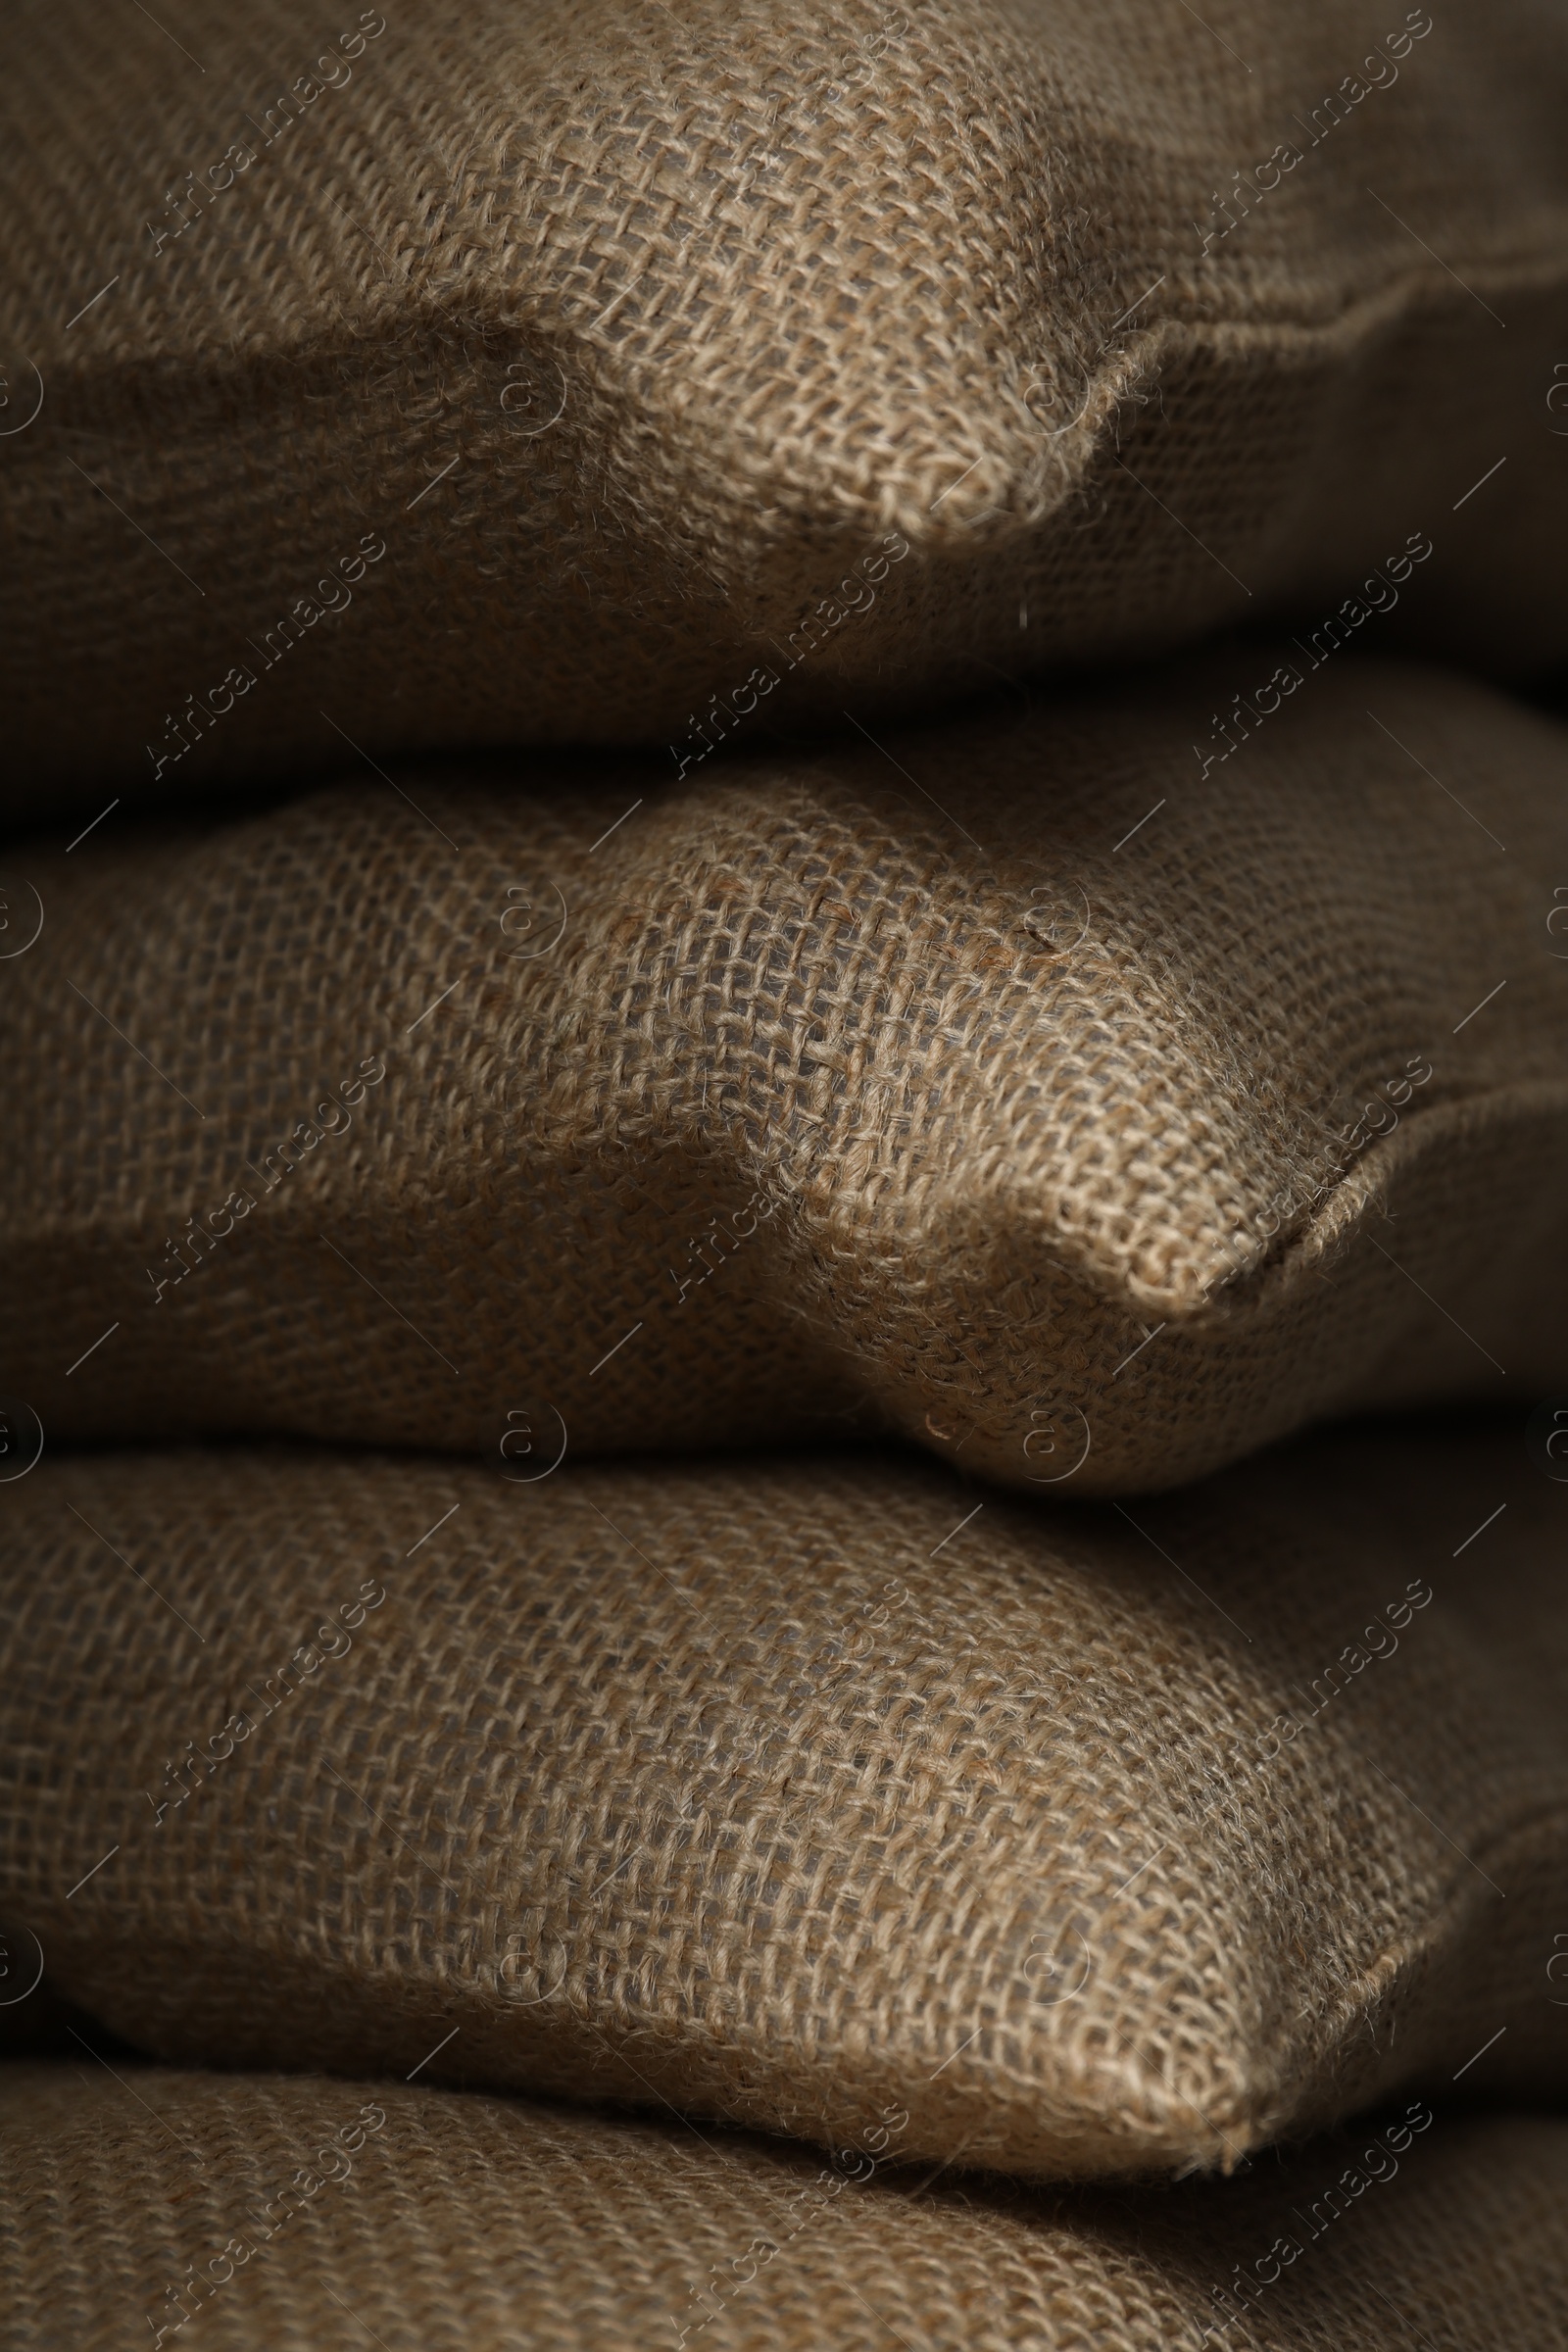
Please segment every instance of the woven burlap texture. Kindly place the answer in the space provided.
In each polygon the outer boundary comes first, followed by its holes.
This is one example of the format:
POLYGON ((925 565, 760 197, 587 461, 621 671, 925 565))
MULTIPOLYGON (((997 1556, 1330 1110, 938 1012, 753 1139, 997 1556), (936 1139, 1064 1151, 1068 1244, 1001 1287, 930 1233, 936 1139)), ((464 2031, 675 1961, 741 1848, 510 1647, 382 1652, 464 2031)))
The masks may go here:
POLYGON ((1398 665, 1324 666, 1200 779, 1192 742, 1236 675, 1267 674, 1255 646, 1170 684, 725 768, 662 794, 640 764, 534 772, 539 792, 417 780, 417 808, 374 778, 234 825, 144 832, 116 817, 25 865, 46 912, 37 943, 9 963, 9 1142, 0 1187, 1 1385, 59 1438, 272 1432, 532 1456, 904 1433, 982 1474, 1080 1496, 1191 1479, 1323 1412, 1550 1388, 1568 1316, 1568 967, 1554 955, 1568 735, 1481 689, 1398 665))
POLYGON ((1547 1971, 1561 1915, 1568 1769, 1560 1556, 1568 1500, 1515 1441, 1352 1435, 1250 1464, 1137 1516, 985 1500, 935 1467, 849 1455, 693 1468, 568 1468, 528 1488, 452 1464, 267 1450, 47 1459, 8 1496, 3 1670, 9 1700, 0 1913, 40 1941, 54 1987, 161 2059, 364 2071, 670 2106, 839 2145, 901 2105, 906 2155, 1058 2177, 1232 2167, 1253 2148, 1395 2093, 1448 2085, 1494 2097, 1568 2086, 1568 2052, 1547 1971))
POLYGON ((316 2352, 373 2339, 389 2352, 881 2352, 890 2341, 938 2352, 1201 2352, 1209 2340, 1264 2352, 1397 2352, 1418 2339, 1452 2352, 1558 2352, 1568 2341, 1568 2126, 1514 2118, 1468 2122, 1421 2108, 1322 2142, 1250 2180, 1134 2194, 1022 2193, 992 2181, 922 2180, 888 2165, 899 2144, 897 2110, 868 2148, 847 2149, 832 2167, 785 2142, 573 2114, 536 2103, 386 2084, 93 2067, 83 2051, 79 2065, 0 2069, 0 2278, 12 2352, 103 2352, 180 2339, 236 2352, 316 2352), (1248 2319, 1216 2338, 1209 2328, 1237 2308, 1237 2271, 1254 2281, 1248 2319))
POLYGON ((1275 605, 1316 620, 1417 531, 1440 544, 1391 627, 1484 662, 1540 663, 1568 646, 1561 551, 1568 488, 1549 406, 1568 326, 1568 60, 1553 12, 1520 0, 1373 29, 1353 0, 1290 10, 1243 0, 1218 32, 1169 0, 694 0, 677 10, 631 0, 413 0, 337 37, 308 34, 289 0, 188 0, 176 27, 77 0, 13 0, 2 99, 17 209, 3 258, 6 585, 0 626, 12 807, 195 785, 340 755, 340 728, 368 750, 517 739, 703 742, 758 697, 783 722, 983 683, 991 671, 1159 647, 1275 605))

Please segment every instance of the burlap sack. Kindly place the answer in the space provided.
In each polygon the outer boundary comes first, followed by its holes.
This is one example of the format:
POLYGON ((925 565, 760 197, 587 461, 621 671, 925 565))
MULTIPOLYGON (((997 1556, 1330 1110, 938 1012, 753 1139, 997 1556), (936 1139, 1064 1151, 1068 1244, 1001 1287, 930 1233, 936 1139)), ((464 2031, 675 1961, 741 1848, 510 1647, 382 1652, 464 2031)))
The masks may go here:
POLYGON ((107 1455, 42 1464, 8 1496, 0 1666, 10 1709, 0 1827, 0 1913, 37 1936, 56 1986, 142 2049, 178 2062, 376 2072, 669 2106, 840 2145, 900 2105, 907 2156, 1061 2177, 1234 2166, 1251 2149, 1398 2092, 1535 2096, 1568 2087, 1558 1951, 1568 1841, 1568 1654, 1560 1561, 1568 1499, 1513 1440, 1351 1436, 1259 1461, 1128 1518, 984 1501, 938 1470, 866 1458, 572 1471, 514 1490, 476 1469, 309 1452, 107 1455))
POLYGON ((416 2090, 395 2083, 97 2069, 83 2053, 79 2067, 0 2071, 0 2157, 10 2209, 0 2214, 0 2278, 13 2352, 112 2352, 177 2339, 244 2352, 314 2352, 374 2340, 388 2352, 480 2352, 751 2348, 756 2352, 882 2352, 889 2343, 951 2352, 1397 2352, 1419 2343, 1453 2352, 1559 2352, 1568 2340, 1568 2125, 1516 2119, 1462 2121, 1420 2104, 1239 2180, 1136 2194, 1022 2194, 995 2182, 927 2180, 896 2169, 900 2112, 831 2165, 780 2141, 604 2120, 522 2101, 416 2090))
POLYGON ((656 740, 691 760, 716 736, 989 683, 992 672, 1154 647, 1285 605, 1309 625, 1346 611, 1413 533, 1436 548, 1385 629, 1487 662, 1528 665, 1568 650, 1561 366, 1568 344, 1568 55, 1555 10, 1520 0, 1468 10, 1242 1, 1218 24, 1165 0, 924 0, 906 7, 870 0, 413 0, 308 29, 292 0, 186 0, 176 23, 85 0, 12 0, 1 98, 15 207, 3 256, 5 582, 0 644, 13 808, 194 787, 365 749, 525 739, 656 740))
POLYGON ((9 1152, 0 1180, 1 1386, 58 1437, 230 1430, 458 1447, 535 1466, 576 1452, 905 1433, 980 1473, 1076 1496, 1190 1479, 1320 1413, 1446 1397, 1539 1396, 1560 1377, 1568 1316, 1568 990, 1561 831, 1568 735, 1480 690, 1419 671, 1306 657, 1234 649, 1185 682, 795 759, 741 763, 662 794, 644 765, 554 772, 538 794, 411 779, 418 808, 373 778, 226 829, 143 833, 111 816, 83 841, 26 861, 44 929, 9 965, 9 1152), (1205 748, 1238 677, 1254 697, 1229 755, 1205 748), (1294 662, 1300 685, 1254 690, 1294 662))

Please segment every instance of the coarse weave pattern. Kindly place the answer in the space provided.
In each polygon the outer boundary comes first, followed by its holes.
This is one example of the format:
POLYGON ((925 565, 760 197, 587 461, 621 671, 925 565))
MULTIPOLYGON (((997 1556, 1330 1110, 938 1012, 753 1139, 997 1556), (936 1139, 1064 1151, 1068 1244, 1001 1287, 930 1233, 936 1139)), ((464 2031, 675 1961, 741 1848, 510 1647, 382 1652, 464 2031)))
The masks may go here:
POLYGON ((529 2102, 408 2089, 398 2084, 124 2070, 121 2082, 87 2065, 0 2071, 0 2280, 12 2352, 112 2352, 194 2326, 192 2341, 220 2352, 318 2352, 373 2338, 389 2352, 645 2352, 652 2345, 736 2352, 881 2352, 894 2339, 926 2352, 1201 2352, 1218 2319, 1255 2352, 1402 2352, 1417 2341, 1454 2352, 1559 2352, 1568 2341, 1568 2126, 1542 2121, 1431 2119, 1325 2141, 1250 2179, 1150 2193, 1026 2194, 990 2181, 919 2183, 851 2150, 835 2169, 781 2142, 580 2116, 529 2102), (1236 2275, 1268 2278, 1237 2321, 1236 2275))
POLYGON ((1568 326, 1568 56, 1556 8, 1515 0, 1373 27, 1358 0, 1231 6, 1222 32, 1174 0, 416 0, 310 35, 294 0, 185 0, 177 25, 89 0, 10 0, 1 91, 14 209, 3 259, 6 586, 0 639, 13 808, 218 781, 366 748, 524 739, 683 740, 759 672, 783 721, 987 682, 992 671, 1174 643, 1240 612, 1333 610, 1412 530, 1438 534, 1439 562, 1395 625, 1472 660, 1518 665, 1560 657, 1568 641, 1561 551, 1568 487, 1549 406, 1568 326))
POLYGON ((1 1384, 58 1438, 264 1431, 534 1456, 902 1432, 993 1478, 1114 1494, 1192 1478, 1323 1412, 1551 1388, 1568 1320, 1568 967, 1559 886, 1568 735, 1469 685, 1344 655, 1317 669, 1200 780, 1192 746, 1226 692, 1273 659, 1251 646, 1177 683, 795 759, 732 762, 661 793, 641 765, 551 774, 538 794, 419 778, 414 807, 372 778, 233 826, 140 832, 118 817, 24 866, 46 911, 37 943, 8 963, 8 1151, 0 1182, 1 1384))
POLYGON ((842 2145, 901 2106, 905 2154, 1060 2177, 1214 2167, 1396 2090, 1463 2087, 1490 2097, 1568 2087, 1568 2049, 1546 1971, 1563 1912, 1568 1788, 1568 1649, 1560 1584, 1567 1496, 1508 1440, 1355 1436, 1264 1459, 1138 1516, 984 1503, 938 1469, 849 1460, 564 1471, 530 1487, 451 1465, 261 1451, 47 1460, 8 1494, 0 1669, 12 1718, 0 1785, 0 1913, 41 1940, 55 1989, 167 2060, 396 2074, 670 2106, 842 2145))

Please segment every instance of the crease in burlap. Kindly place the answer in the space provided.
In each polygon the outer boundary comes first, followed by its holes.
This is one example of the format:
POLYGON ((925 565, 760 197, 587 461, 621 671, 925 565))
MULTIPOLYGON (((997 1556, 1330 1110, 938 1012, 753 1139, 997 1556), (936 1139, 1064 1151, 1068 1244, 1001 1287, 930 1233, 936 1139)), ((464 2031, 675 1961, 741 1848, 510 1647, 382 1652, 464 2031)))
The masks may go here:
POLYGON ((53 1986, 140 2047, 179 2062, 366 2070, 651 2104, 840 2143, 898 2102, 909 2157, 1060 2176, 1233 2168, 1254 2149, 1407 2089, 1535 2097, 1561 2087, 1563 2041, 1547 1977, 1568 1808, 1559 1568, 1564 1495, 1510 1438, 1352 1434, 1275 1453, 1138 1511, 1024 1509, 926 1467, 860 1457, 574 1471, 520 1485, 451 1463, 242 1449, 47 1458, 8 1497, 4 1675, 14 1697, 0 1819, 0 1913, 42 1943, 53 1986))
POLYGON ((1568 1012, 1555 930, 1564 733, 1472 684, 1338 654, 1304 678, 1225 759, 1196 760, 1217 703, 1275 658, 1254 647, 1213 654, 1200 671, 1028 712, 1007 702, 945 727, 723 765, 670 793, 635 761, 505 778, 419 777, 413 808, 373 778, 233 824, 95 832, 26 864, 48 920, 11 965, 13 1146, 0 1187, 0 1250, 9 1301, 0 1379, 58 1439, 265 1431, 456 1447, 537 1469, 566 1453, 906 1434, 967 1469, 1046 1493, 1128 1492, 1188 1479, 1323 1413, 1548 1391, 1562 1362, 1568 1012))
POLYGON ((243 18, 194 0, 175 47, 149 19, 123 32, 83 0, 21 0, 4 102, 18 163, 18 229, 5 270, 11 370, 1 483, 13 552, 2 686, 16 759, 11 808, 206 788, 365 750, 516 740, 656 740, 689 762, 720 736, 982 686, 993 674, 1157 649, 1271 608, 1311 622, 1338 609, 1410 533, 1438 533, 1439 555, 1389 625, 1413 643, 1516 671, 1561 657, 1563 487, 1548 400, 1565 318, 1564 58, 1554 25, 1524 1, 1431 21, 1354 100, 1368 26, 1347 0, 1290 18, 1244 6, 1225 38, 1152 0, 1115 0, 1086 18, 1056 1, 934 0, 908 11, 853 0, 705 0, 685 10, 439 0, 328 39, 317 65, 283 0, 262 0, 243 18), (1262 159, 1292 141, 1300 164, 1260 194, 1262 159))

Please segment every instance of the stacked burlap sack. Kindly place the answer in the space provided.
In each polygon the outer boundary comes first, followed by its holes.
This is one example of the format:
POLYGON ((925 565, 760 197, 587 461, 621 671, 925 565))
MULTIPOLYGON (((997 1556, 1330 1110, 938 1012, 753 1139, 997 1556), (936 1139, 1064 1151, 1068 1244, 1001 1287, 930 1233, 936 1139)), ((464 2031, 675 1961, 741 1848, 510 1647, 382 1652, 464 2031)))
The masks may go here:
POLYGON ((1085 18, 1054 0, 418 6, 312 33, 279 1, 156 20, 24 0, 0 94, 22 152, 0 485, 18 556, 7 576, 5 991, 9 1146, 0 1179, 0 2275, 24 2352, 188 2338, 236 2352, 683 2346, 1309 2352, 1568 2348, 1568 730, 1504 691, 1565 657, 1568 33, 1528 0, 1466 21, 1117 0, 1085 18))

